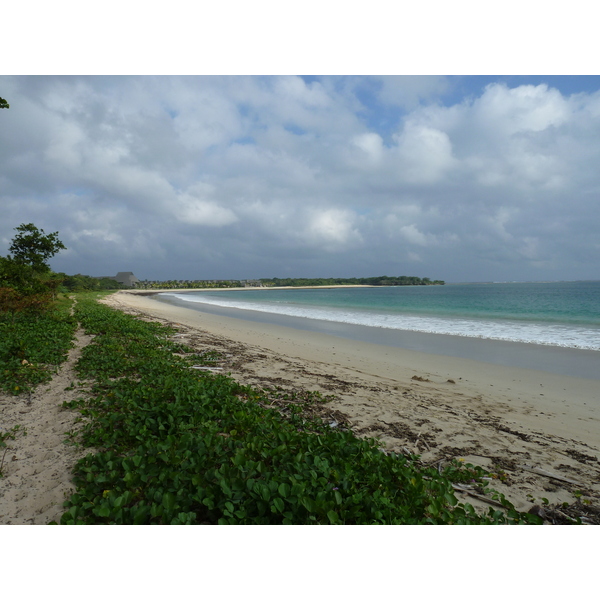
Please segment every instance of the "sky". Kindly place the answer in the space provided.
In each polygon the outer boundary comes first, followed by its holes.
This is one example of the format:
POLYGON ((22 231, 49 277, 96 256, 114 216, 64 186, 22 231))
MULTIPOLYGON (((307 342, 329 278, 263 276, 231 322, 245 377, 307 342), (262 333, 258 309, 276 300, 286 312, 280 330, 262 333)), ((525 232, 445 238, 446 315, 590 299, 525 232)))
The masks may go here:
MULTIPOLYGON (((381 18, 376 0, 370 13, 343 14, 330 12, 316 22, 309 14, 294 13, 295 29, 256 21, 264 2, 227 23, 229 4, 211 16, 214 23, 226 23, 236 40, 206 26, 198 36, 196 21, 178 19, 176 32, 170 31, 168 14, 150 11, 135 43, 125 35, 128 13, 115 23, 104 13, 93 14, 97 29, 77 29, 68 20, 47 32, 46 20, 62 16, 57 6, 37 20, 30 39, 41 37, 43 53, 15 33, 5 44, 18 59, 0 67, 0 94, 11 106, 0 112, 0 255, 6 255, 17 225, 32 222, 47 233, 56 231, 67 248, 50 261, 54 271, 101 276, 131 270, 139 279, 248 279, 274 277, 364 277, 380 275, 413 275, 454 282, 600 279, 600 76, 560 73, 583 73, 594 24, 578 20, 575 33, 566 16, 532 12, 518 5, 522 19, 513 23, 509 14, 492 14, 499 27, 482 31, 465 24, 448 28, 452 18, 464 22, 443 4, 441 18, 426 20, 431 2, 411 21, 426 24, 427 34, 407 22, 381 18), (562 34, 542 42, 549 25, 562 34)), ((268 7, 277 24, 286 19, 268 7)))
POLYGON ((139 279, 248 279, 266 277, 343 277, 387 275, 414 275, 449 281, 562 280, 600 279, 600 77, 367 76, 1 76, 0 93, 11 105, 0 113, 0 252, 5 255, 17 225, 32 222, 49 233, 56 231, 67 248, 50 262, 54 270, 70 274, 109 275, 132 270, 139 279))

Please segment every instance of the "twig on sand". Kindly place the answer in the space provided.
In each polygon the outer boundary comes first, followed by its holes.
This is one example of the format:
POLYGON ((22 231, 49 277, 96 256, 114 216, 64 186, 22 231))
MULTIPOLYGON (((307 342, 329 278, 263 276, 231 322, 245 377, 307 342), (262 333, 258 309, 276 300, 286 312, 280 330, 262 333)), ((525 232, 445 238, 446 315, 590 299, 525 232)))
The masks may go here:
POLYGON ((537 467, 525 464, 523 464, 518 466, 523 470, 529 471, 537 474, 563 482, 571 484, 580 486, 581 484, 577 482, 559 475, 550 472, 537 467))
POLYGON ((419 442, 422 442, 427 449, 428 452, 432 452, 424 437, 421 440, 421 433, 423 432, 420 432, 417 437, 416 441, 415 442, 415 454, 417 454, 418 450, 418 446, 419 442))
POLYGON ((421 434, 421 432, 419 432, 415 441, 414 449, 414 453, 417 454, 418 450, 418 445, 421 434))
POLYGON ((501 508, 505 508, 505 506, 498 502, 494 500, 481 495, 471 491, 456 484, 452 484, 453 489, 460 492, 464 493, 477 499, 497 507, 501 508))
POLYGON ((8 447, 6 447, 4 451, 2 456, 2 460, 0 462, 0 476, 2 476, 2 470, 4 462, 5 457, 8 450, 8 447))

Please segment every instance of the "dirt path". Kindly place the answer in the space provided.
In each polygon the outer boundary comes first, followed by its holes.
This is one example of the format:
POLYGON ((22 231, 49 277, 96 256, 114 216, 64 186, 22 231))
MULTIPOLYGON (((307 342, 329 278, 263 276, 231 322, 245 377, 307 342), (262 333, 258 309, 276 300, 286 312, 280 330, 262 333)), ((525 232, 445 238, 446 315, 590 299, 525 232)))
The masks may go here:
POLYGON ((7 430, 17 425, 22 426, 15 439, 6 441, 8 448, 4 458, 3 471, 4 475, 0 480, 0 524, 46 524, 52 521, 59 522, 63 511, 63 501, 75 491, 71 483, 71 472, 75 463, 86 452, 65 444, 65 434, 76 426, 77 412, 61 408, 62 402, 73 400, 82 395, 82 389, 78 387, 74 367, 84 347, 91 341, 92 337, 85 334, 79 329, 76 333, 75 347, 70 350, 67 360, 49 383, 40 386, 30 395, 11 396, 0 393, 0 428, 7 430))

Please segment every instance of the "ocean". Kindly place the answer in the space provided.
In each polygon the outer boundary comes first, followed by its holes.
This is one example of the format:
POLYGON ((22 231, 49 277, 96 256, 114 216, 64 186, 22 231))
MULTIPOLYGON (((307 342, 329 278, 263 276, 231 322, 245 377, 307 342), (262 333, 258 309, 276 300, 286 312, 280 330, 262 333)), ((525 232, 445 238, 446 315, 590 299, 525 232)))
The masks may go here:
POLYGON ((580 282, 461 284, 447 284, 443 286, 401 286, 397 287, 290 289, 251 288, 236 291, 230 290, 159 293, 156 298, 163 302, 227 317, 306 330, 349 339, 421 352, 469 359, 507 366, 540 370, 562 375, 600 380, 600 281, 580 282))
POLYGON ((418 332, 600 351, 600 281, 577 282, 461 284, 449 284, 442 286, 402 286, 394 287, 274 290, 266 288, 252 288, 236 291, 164 293, 160 296, 176 298, 189 306, 219 307, 306 319, 366 326, 372 328, 418 332))

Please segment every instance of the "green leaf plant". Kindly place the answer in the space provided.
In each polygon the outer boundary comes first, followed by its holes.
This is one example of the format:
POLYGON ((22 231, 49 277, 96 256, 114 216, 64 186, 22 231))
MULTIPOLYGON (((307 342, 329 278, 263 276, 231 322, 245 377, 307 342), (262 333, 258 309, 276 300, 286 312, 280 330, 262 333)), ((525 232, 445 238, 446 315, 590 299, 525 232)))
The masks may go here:
POLYGON ((518 512, 504 499, 505 510, 491 510, 481 515, 471 505, 459 503, 453 491, 452 482, 484 475, 485 471, 457 464, 443 472, 422 466, 416 458, 384 452, 375 440, 357 438, 351 431, 332 427, 302 410, 306 403, 323 402, 322 398, 306 396, 302 402, 290 397, 289 410, 269 408, 268 392, 239 384, 230 377, 190 368, 191 361, 176 355, 175 330, 159 324, 145 322, 95 302, 93 296, 81 296, 75 312, 85 330, 96 337, 84 350, 77 366, 79 377, 91 385, 90 397, 67 406, 82 413, 81 444, 94 450, 78 462, 73 473, 76 491, 66 503, 61 524, 497 524, 540 523, 540 518, 518 512))

